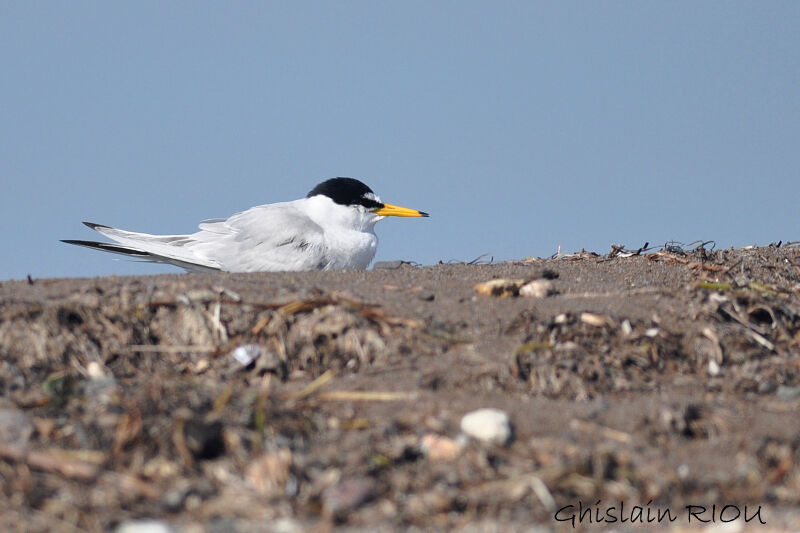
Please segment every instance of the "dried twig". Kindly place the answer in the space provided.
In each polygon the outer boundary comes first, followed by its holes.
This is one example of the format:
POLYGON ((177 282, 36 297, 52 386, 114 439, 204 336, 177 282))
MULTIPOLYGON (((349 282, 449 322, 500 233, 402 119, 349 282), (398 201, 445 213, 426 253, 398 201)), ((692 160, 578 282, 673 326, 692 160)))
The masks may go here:
POLYGON ((638 295, 666 294, 670 293, 670 289, 663 287, 643 287, 645 288, 607 292, 591 292, 569 293, 562 293, 558 295, 558 298, 599 298, 612 297, 617 298, 638 295))
POLYGON ((631 434, 597 424, 576 419, 570 420, 570 428, 580 431, 590 433, 595 433, 599 432, 603 437, 622 443, 629 443, 632 439, 631 434))
POLYGON ((329 369, 313 381, 305 388, 292 396, 293 399, 303 399, 313 394, 334 377, 336 373, 334 369, 329 369))
POLYGON ((218 350, 218 348, 214 346, 204 345, 128 345, 127 347, 134 352, 149 353, 174 353, 193 352, 197 353, 201 352, 208 353, 212 353, 218 350))
POLYGON ((92 463, 84 459, 77 459, 70 456, 75 454, 67 450, 56 449, 44 450, 30 450, 24 446, 9 444, 0 444, 0 458, 9 461, 23 463, 31 468, 51 473, 55 473, 71 479, 87 482, 94 481, 98 474, 100 465, 105 460, 105 456, 99 456, 92 463))
POLYGON ((689 264, 691 261, 679 257, 673 253, 662 251, 660 251, 653 254, 649 254, 647 257, 650 259, 654 259, 663 258, 677 262, 683 264, 689 264))
POLYGON ((272 317, 271 315, 263 317, 255 324, 251 330, 251 334, 256 337, 270 322, 272 317))
POLYGON ((413 399, 417 395, 412 392, 395 392, 373 391, 329 391, 331 392, 320 393, 317 397, 321 400, 356 401, 392 401, 413 399))
POLYGON ((191 467, 194 462, 191 452, 187 444, 184 432, 185 426, 185 420, 177 420, 173 429, 172 437, 173 443, 178 453, 181 457, 186 467, 191 467))

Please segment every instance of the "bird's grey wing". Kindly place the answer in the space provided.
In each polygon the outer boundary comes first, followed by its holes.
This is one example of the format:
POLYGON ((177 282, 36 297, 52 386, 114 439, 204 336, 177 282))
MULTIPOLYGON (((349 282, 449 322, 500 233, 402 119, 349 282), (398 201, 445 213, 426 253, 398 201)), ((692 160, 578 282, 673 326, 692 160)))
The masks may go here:
POLYGON ((324 269, 328 263, 323 229, 310 218, 292 202, 285 202, 260 206, 238 213, 223 221, 206 222, 200 225, 201 231, 191 236, 197 243, 192 245, 197 251, 221 264, 224 270, 238 272, 312 270, 324 269))
POLYGON ((220 270, 220 266, 212 260, 193 249, 191 235, 154 235, 127 231, 103 225, 85 222, 86 225, 107 237, 123 245, 122 247, 101 246, 104 243, 93 243, 89 246, 90 241, 74 242, 70 244, 77 244, 115 253, 139 257, 146 256, 146 260, 172 264, 190 271, 213 271, 220 270))
POLYGON ((201 228, 205 225, 211 225, 216 223, 223 222, 228 219, 224 218, 214 218, 212 219, 208 219, 204 220, 199 224, 201 228))

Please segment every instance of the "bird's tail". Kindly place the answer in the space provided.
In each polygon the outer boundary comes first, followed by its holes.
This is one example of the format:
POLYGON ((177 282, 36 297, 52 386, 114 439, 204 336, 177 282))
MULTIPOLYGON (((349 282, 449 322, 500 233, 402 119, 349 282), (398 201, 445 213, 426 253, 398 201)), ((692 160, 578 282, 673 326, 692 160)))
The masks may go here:
POLYGON ((106 243, 94 241, 63 239, 61 242, 85 247, 113 253, 144 258, 151 257, 150 253, 130 247, 128 247, 111 243, 106 243))
POLYGON ((118 243, 106 243, 93 241, 75 240, 61 240, 66 243, 137 258, 148 261, 172 264, 193 272, 203 272, 220 271, 219 266, 205 258, 197 256, 189 247, 185 246, 194 240, 188 235, 155 235, 125 231, 108 226, 84 221, 85 225, 118 243))

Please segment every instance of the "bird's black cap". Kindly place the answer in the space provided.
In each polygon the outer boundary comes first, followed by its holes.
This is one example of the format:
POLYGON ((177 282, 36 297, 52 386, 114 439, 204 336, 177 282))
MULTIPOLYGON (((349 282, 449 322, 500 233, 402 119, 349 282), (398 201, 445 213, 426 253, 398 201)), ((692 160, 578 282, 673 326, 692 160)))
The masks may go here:
POLYGON ((348 206, 349 205, 360 205, 370 209, 381 208, 384 204, 369 198, 364 197, 368 194, 375 194, 369 187, 362 182, 356 179, 347 177, 338 177, 324 181, 313 188, 307 195, 308 198, 318 195, 323 195, 328 197, 337 204, 348 206))

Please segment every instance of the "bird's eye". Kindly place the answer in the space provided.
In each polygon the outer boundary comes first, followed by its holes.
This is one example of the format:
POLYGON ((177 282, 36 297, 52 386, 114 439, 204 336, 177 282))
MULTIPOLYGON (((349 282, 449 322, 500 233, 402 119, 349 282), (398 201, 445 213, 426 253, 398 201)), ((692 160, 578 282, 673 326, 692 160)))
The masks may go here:
POLYGON ((383 207, 383 204, 377 201, 373 198, 367 197, 362 197, 358 204, 366 209, 377 209, 383 207))

